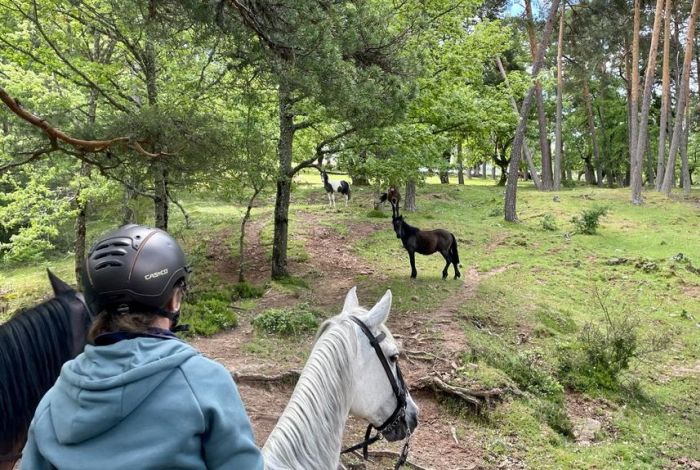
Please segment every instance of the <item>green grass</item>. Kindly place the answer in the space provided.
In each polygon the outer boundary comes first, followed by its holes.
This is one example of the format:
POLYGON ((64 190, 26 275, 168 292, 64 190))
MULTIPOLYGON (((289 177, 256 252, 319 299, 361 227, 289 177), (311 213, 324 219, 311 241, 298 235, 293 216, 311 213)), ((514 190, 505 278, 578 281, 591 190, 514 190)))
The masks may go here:
MULTIPOLYGON (((657 468, 672 465, 679 457, 700 460, 696 434, 700 426, 700 382, 695 371, 700 357, 700 242, 700 192, 695 188, 691 200, 668 199, 653 192, 645 192, 646 204, 640 207, 629 205, 629 189, 603 189, 581 186, 552 193, 538 192, 527 183, 518 189, 518 224, 503 221, 503 188, 493 187, 493 180, 471 179, 466 186, 430 184, 438 177, 428 177, 428 183, 418 188, 417 213, 404 213, 409 223, 424 229, 445 228, 456 234, 464 274, 475 268, 481 275, 474 296, 459 306, 458 321, 453 327, 464 333, 463 353, 457 365, 463 383, 476 388, 519 387, 526 396, 510 398, 476 419, 457 403, 445 403, 456 415, 456 427, 469 430, 484 447, 487 463, 497 465, 504 456, 522 461, 531 468, 657 468), (609 418, 612 432, 604 431, 590 448, 579 446, 567 436, 567 423, 561 414, 568 392, 562 391, 557 352, 561 346, 575 340, 586 322, 599 322, 605 318, 594 292, 598 291, 611 312, 631 314, 638 326, 642 346, 652 334, 664 334, 671 340, 665 349, 633 361, 620 378, 624 386, 618 390, 592 389, 585 392, 590 399, 610 401, 615 406, 609 418), (571 218, 598 205, 610 208, 594 235, 577 234, 571 218), (610 264, 612 258, 629 260, 621 264, 610 264), (673 258, 680 252, 688 262, 673 258), (491 271, 510 266, 498 274, 491 271)), ((463 281, 441 280, 442 258, 417 256, 418 279, 411 281, 408 257, 392 230, 388 211, 373 213, 374 188, 354 188, 350 206, 330 211, 316 170, 306 170, 296 177, 290 214, 290 259, 300 263, 311 263, 310 253, 299 235, 306 232, 310 212, 320 225, 343 236, 355 255, 373 267, 374 275, 350 274, 363 293, 361 303, 372 304, 390 287, 394 295, 393 316, 433 311, 460 289, 463 281), (377 224, 379 229, 368 237, 355 237, 352 224, 377 224)), ((173 212, 173 231, 183 243, 194 265, 193 303, 224 313, 234 294, 207 257, 207 247, 225 232, 231 256, 236 256, 241 207, 202 197, 183 201, 192 216, 193 227, 185 230, 180 213, 173 212)), ((50 293, 43 267, 50 265, 61 277, 72 278, 72 259, 68 257, 33 266, 3 268, 0 293, 8 310, 37 301, 50 293)), ((248 354, 297 366, 307 355, 313 327, 307 326, 302 341, 256 331, 255 338, 243 347, 248 354)), ((269 283, 270 288, 306 301, 317 282, 312 268, 309 275, 269 283)), ((253 212, 254 219, 271 218, 271 198, 253 212)), ((271 253, 272 224, 266 224, 261 240, 271 253)), ((239 306, 253 311, 256 299, 240 301, 239 306)))

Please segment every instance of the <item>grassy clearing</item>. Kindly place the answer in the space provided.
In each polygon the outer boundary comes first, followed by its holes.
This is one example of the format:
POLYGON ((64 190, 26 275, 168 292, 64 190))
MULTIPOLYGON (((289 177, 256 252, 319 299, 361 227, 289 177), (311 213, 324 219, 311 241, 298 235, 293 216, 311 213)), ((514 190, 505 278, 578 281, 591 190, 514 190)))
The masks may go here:
MULTIPOLYGON (((519 189, 518 225, 502 221, 503 188, 494 187, 492 181, 476 179, 464 186, 428 184, 418 188, 418 212, 405 215, 409 223, 425 229, 447 228, 457 236, 463 271, 473 268, 482 274, 510 265, 510 269, 482 279, 474 297, 460 307, 458 329, 464 332, 464 351, 458 363, 465 382, 478 387, 517 386, 526 396, 507 401, 477 419, 448 401, 445 406, 460 416, 456 429, 474 436, 483 444, 487 464, 498 465, 504 456, 524 462, 532 468, 656 468, 672 465, 681 458, 700 459, 696 433, 700 427, 698 366, 700 362, 700 246, 700 192, 695 190, 691 200, 669 200, 655 193, 647 193, 644 207, 629 205, 629 190, 581 187, 543 194, 526 185, 519 189), (606 318, 597 296, 614 316, 629 316, 637 327, 640 347, 647 348, 653 335, 667 337, 666 348, 634 359, 620 375, 620 388, 589 386, 581 393, 594 402, 609 403, 612 410, 591 447, 578 446, 567 434, 578 417, 562 415, 572 396, 563 386, 566 381, 560 370, 560 350, 577 339, 588 323, 600 324, 606 318), (595 235, 577 234, 571 219, 596 206, 608 207, 595 235)), ((290 258, 300 263, 310 262, 309 252, 299 236, 311 213, 323 225, 345 236, 353 251, 386 279, 379 282, 374 275, 355 275, 356 283, 375 300, 389 287, 394 293, 394 316, 434 310, 461 287, 461 281, 441 281, 442 258, 417 256, 418 279, 410 282, 408 257, 391 229, 390 210, 372 214, 373 188, 354 188, 351 206, 330 210, 316 170, 297 176, 290 215, 290 258), (352 228, 362 223, 386 226, 369 236, 357 237, 352 228)), ((180 215, 174 212, 174 233, 182 240, 194 264, 193 299, 209 308, 223 292, 226 311, 235 294, 212 267, 207 251, 212 242, 224 243, 235 257, 242 209, 231 204, 202 198, 184 202, 193 219, 193 228, 184 229, 180 215)), ((43 268, 48 265, 63 277, 72 277, 72 259, 65 258, 34 266, 4 269, 0 288, 7 308, 30 304, 49 294, 43 268)), ((310 334, 302 340, 261 333, 243 347, 254 356, 286 362, 305 360, 310 334)), ((269 284, 270 290, 291 293, 303 303, 315 279, 294 278, 269 284)), ((254 220, 269 219, 272 208, 269 198, 253 212, 254 220)), ((262 243, 271 251, 272 225, 267 223, 262 230, 262 243)), ((257 307, 256 299, 237 301, 251 311, 257 307)))

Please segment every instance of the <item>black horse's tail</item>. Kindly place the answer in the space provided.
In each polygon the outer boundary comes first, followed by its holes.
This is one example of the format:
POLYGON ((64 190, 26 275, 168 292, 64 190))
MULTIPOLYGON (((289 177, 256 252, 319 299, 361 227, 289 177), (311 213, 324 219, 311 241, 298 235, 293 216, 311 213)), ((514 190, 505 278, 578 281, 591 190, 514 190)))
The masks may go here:
POLYGON ((460 263, 456 239, 453 233, 452 236, 452 243, 450 247, 450 254, 452 258, 457 264, 457 265, 461 266, 461 263, 460 263))
POLYGON ((351 197, 351 189, 349 183, 343 180, 342 179, 340 183, 341 187, 341 193, 346 195, 348 199, 348 201, 351 197))

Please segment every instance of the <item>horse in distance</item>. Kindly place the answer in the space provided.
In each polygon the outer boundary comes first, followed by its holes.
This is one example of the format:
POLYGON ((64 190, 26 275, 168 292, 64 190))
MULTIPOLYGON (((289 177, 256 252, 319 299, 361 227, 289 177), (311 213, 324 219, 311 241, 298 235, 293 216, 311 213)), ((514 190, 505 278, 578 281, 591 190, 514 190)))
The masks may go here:
POLYGON ((335 180, 330 180, 326 171, 321 169, 321 176, 323 184, 329 200, 329 207, 336 208, 335 193, 342 194, 345 198, 345 206, 347 206, 351 195, 351 191, 349 183, 344 180, 337 181, 335 180))
POLYGON ((458 279, 461 275, 459 268, 460 263, 456 238, 452 233, 444 229, 428 230, 422 230, 407 223, 401 215, 392 217, 393 227, 397 238, 400 238, 404 247, 408 253, 411 266, 411 278, 417 278, 417 271, 415 265, 415 252, 424 255, 430 255, 439 252, 447 262, 442 272, 442 278, 446 280, 448 273, 448 269, 451 263, 454 267, 454 279, 458 279))

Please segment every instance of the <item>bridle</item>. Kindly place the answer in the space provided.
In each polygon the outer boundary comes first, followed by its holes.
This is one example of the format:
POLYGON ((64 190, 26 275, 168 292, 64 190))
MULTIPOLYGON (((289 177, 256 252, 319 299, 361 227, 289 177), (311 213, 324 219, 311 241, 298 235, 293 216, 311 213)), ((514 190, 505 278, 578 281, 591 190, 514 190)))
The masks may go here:
MULTIPOLYGON (((397 361, 396 365, 396 377, 394 377, 390 366, 384 354, 381 349, 380 344, 386 337, 384 331, 375 337, 366 324, 354 316, 350 316, 350 319, 357 324, 368 339, 385 371, 397 401, 396 407, 393 413, 379 426, 375 428, 373 424, 370 423, 367 428, 364 441, 348 448, 340 453, 348 453, 362 448, 364 461, 368 459, 368 446, 381 439, 384 432, 395 427, 400 425, 405 420, 406 406, 407 408, 406 391, 407 388, 397 361), (374 436, 370 437, 373 427, 378 431, 374 436)), ((396 470, 400 468, 406 461, 408 454, 410 438, 410 428, 409 431, 409 438, 405 443, 399 458, 394 468, 396 470)))

